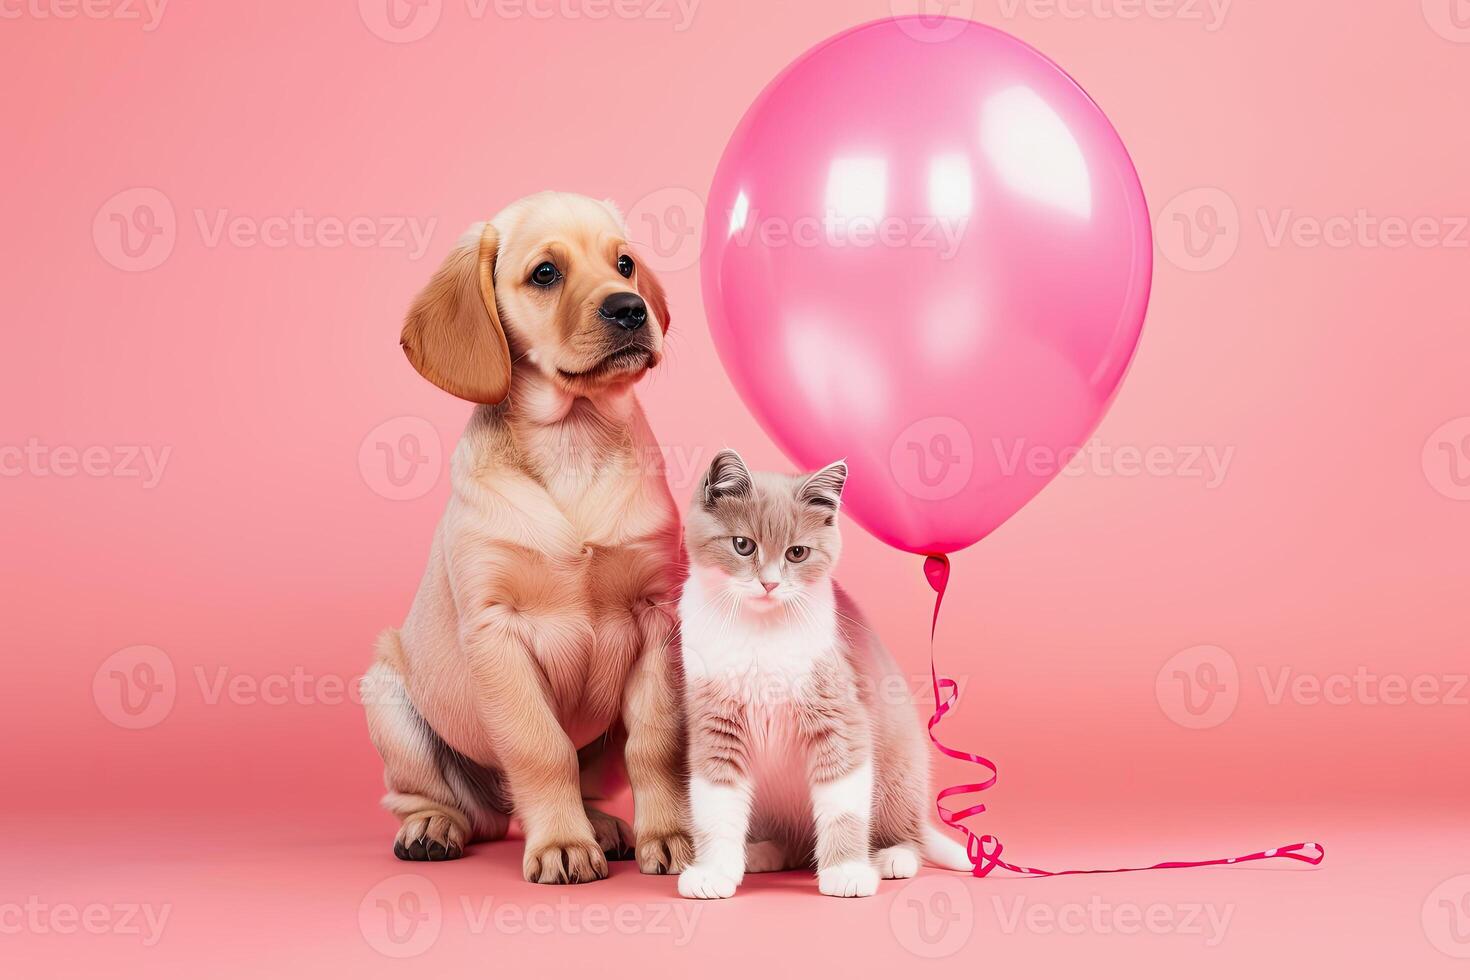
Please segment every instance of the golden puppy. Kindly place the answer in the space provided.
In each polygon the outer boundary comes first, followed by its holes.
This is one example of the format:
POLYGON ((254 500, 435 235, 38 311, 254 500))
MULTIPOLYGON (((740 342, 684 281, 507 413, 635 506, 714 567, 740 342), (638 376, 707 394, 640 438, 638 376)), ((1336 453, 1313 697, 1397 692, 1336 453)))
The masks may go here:
POLYGON ((425 575, 403 628, 385 632, 363 686, 370 732, 386 766, 384 805, 402 820, 393 851, 406 861, 456 859, 468 841, 500 839, 514 815, 525 834, 523 876, 534 883, 576 883, 607 876, 605 855, 633 851, 644 873, 677 873, 690 858, 676 651, 671 649, 680 560, 678 519, 655 442, 631 389, 661 358, 669 317, 662 287, 633 255, 613 206, 576 195, 543 193, 519 201, 465 235, 408 312, 401 343, 414 368, 445 391, 478 404, 451 460, 451 497, 435 535, 425 575), (635 828, 584 804, 621 749, 634 794, 635 828))

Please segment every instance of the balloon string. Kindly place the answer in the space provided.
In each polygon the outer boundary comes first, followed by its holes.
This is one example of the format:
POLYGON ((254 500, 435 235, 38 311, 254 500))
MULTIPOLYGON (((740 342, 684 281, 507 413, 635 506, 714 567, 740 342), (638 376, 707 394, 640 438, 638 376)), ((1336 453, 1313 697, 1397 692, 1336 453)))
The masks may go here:
POLYGON ((1004 847, 994 835, 976 835, 962 821, 986 812, 986 805, 979 801, 955 810, 946 806, 945 801, 953 797, 980 793, 993 787, 998 779, 998 768, 987 758, 945 745, 936 734, 938 724, 957 704, 959 695, 958 684, 951 678, 939 676, 935 662, 937 624, 949 577, 949 561, 943 554, 926 557, 924 571, 936 594, 930 637, 930 659, 935 708, 927 726, 931 742, 944 756, 984 768, 990 774, 981 781, 947 786, 936 795, 936 810, 944 824, 963 833, 973 876, 984 878, 997 868, 1028 876, 1053 876, 1114 873, 1238 864, 1266 859, 1287 858, 1318 866, 1325 857, 1325 850, 1320 843, 1302 842, 1235 857, 1196 861, 1168 861, 1142 867, 1052 871, 1016 865, 1002 858, 1004 847))

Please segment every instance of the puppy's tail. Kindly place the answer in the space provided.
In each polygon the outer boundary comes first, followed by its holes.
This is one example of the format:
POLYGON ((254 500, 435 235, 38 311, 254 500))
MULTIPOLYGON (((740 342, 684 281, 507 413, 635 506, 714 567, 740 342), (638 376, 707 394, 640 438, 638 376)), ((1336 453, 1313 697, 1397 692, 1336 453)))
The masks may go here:
POLYGON ((375 644, 375 651, 378 660, 385 662, 396 672, 401 674, 406 666, 400 638, 399 629, 389 628, 382 631, 377 638, 375 644))
POLYGON ((926 826, 924 831, 923 856, 925 862, 933 866, 956 871, 971 871, 972 867, 965 846, 961 843, 933 826, 926 826))

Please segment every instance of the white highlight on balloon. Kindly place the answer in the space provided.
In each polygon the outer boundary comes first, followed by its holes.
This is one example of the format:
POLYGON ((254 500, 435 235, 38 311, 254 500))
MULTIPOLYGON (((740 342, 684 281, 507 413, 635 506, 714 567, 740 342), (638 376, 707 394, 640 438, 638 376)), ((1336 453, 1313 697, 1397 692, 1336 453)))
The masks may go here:
POLYGON ((934 217, 942 219, 961 219, 969 216, 973 206, 972 190, 973 180, 969 160, 963 154, 946 154, 933 157, 929 163, 928 186, 929 208, 934 217))
POLYGON ((1036 92, 1026 86, 1016 86, 992 95, 982 107, 981 140, 986 154, 1007 186, 1018 193, 1082 218, 1090 217, 1092 209, 1090 177, 1082 151, 1066 124, 1036 92))
POLYGON ((874 228, 885 212, 887 191, 887 164, 884 159, 875 157, 847 157, 834 159, 829 168, 825 198, 828 233, 841 234, 854 224, 874 228))
POLYGON ((732 237, 744 229, 748 219, 750 207, 749 199, 743 190, 738 193, 731 210, 729 229, 727 237, 732 237))

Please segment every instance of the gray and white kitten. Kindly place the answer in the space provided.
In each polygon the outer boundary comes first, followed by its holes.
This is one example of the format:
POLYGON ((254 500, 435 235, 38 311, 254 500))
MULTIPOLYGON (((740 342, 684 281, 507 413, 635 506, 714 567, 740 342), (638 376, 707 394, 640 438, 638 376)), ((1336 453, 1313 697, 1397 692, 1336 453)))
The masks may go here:
POLYGON ((685 534, 691 570, 679 605, 689 730, 690 800, 696 857, 679 877, 679 894, 692 898, 732 897, 745 874, 814 866, 822 894, 847 897, 874 895, 880 878, 911 878, 922 860, 956 870, 970 869, 963 847, 929 825, 928 759, 918 718, 895 664, 852 601, 831 578, 841 548, 837 513, 848 469, 842 461, 805 477, 751 472, 735 452, 718 453, 695 495, 685 534))

